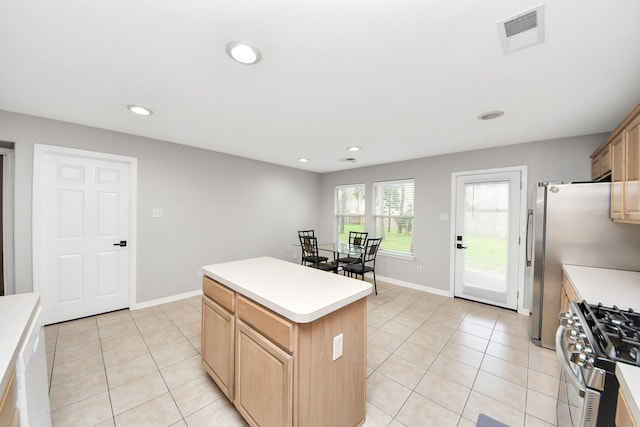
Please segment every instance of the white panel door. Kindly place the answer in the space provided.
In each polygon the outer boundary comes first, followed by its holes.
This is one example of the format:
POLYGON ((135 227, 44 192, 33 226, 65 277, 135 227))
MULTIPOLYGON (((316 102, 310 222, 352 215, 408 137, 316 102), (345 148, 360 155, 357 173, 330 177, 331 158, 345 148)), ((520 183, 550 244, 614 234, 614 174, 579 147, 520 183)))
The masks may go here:
POLYGON ((45 324, 53 323, 106 312, 128 307, 130 299, 131 240, 132 204, 132 165, 120 157, 76 150, 44 148, 38 151, 34 165, 34 209, 39 209, 34 217, 34 267, 34 278, 38 279, 34 290, 40 292, 45 310, 45 324))
POLYGON ((455 194, 455 253, 454 286, 455 296, 474 300, 516 310, 519 279, 519 254, 520 234, 519 230, 521 198, 521 171, 511 171, 487 173, 461 174, 456 177, 455 194))

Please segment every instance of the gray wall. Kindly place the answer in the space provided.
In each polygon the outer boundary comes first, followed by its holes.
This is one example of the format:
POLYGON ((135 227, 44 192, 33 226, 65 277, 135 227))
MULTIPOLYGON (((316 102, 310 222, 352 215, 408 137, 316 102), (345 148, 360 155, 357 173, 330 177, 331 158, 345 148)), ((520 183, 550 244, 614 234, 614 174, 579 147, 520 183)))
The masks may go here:
POLYGON ((144 302, 200 289, 199 266, 235 259, 266 255, 291 260, 300 254, 290 246, 296 241, 296 230, 316 226, 319 216, 320 175, 313 173, 161 141, 40 118, 0 111, 0 140, 15 143, 15 261, 16 293, 32 291, 32 243, 31 220, 33 161, 33 143, 46 144, 131 156, 138 158, 137 275, 137 303, 144 302), (151 219, 152 208, 164 208, 164 219, 151 219))
MULTIPOLYGON (((590 180, 590 155, 606 138, 608 134, 593 135, 537 142, 423 158, 414 160, 323 174, 321 180, 321 197, 320 234, 322 240, 331 240, 334 235, 334 186, 348 184, 365 183, 367 194, 367 229, 371 230, 374 226, 370 216, 372 182, 409 178, 415 178, 414 260, 409 260, 380 256, 376 265, 377 274, 414 285, 427 287, 449 292, 450 247, 452 240, 450 235, 451 205, 451 173, 456 172, 524 165, 528 166, 529 200, 532 196, 534 187, 538 181, 568 181, 590 180), (440 213, 449 213, 449 221, 443 222, 439 220, 440 213), (416 266, 422 266, 423 270, 420 274, 416 272, 416 266)), ((525 307, 529 306, 525 295, 525 307)))

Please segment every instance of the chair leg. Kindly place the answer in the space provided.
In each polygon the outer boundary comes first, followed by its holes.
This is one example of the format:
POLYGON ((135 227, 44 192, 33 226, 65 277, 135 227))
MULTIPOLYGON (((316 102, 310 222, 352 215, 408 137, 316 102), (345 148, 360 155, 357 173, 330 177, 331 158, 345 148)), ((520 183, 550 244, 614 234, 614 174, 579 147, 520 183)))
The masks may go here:
POLYGON ((375 295, 379 294, 377 292, 377 287, 375 274, 375 270, 373 270, 373 276, 375 295))

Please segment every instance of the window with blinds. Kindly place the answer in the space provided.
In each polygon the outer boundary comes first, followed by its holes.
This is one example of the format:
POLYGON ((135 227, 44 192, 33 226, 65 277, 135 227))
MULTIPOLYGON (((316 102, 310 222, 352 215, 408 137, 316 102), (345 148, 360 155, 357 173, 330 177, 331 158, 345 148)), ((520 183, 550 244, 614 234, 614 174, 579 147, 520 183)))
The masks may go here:
POLYGON ((365 227, 365 184, 355 184, 349 185, 336 186, 335 197, 336 232, 337 238, 336 242, 348 243, 349 231, 364 231, 365 227))
POLYGON ((378 182, 373 184, 374 199, 373 204, 373 215, 376 227, 376 237, 382 237, 381 249, 385 251, 396 252, 404 254, 413 254, 413 232, 414 210, 414 179, 378 182))

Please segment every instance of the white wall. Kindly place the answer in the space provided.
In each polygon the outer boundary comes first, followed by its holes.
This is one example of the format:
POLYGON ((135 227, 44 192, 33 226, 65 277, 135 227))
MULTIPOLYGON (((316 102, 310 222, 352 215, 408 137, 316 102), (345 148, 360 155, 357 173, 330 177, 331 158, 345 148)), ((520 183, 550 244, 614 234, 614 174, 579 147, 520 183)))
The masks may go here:
MULTIPOLYGON (((376 274, 414 285, 431 288, 445 292, 449 291, 450 246, 453 242, 450 232, 450 222, 439 221, 439 213, 448 213, 451 220, 451 173, 456 172, 524 165, 528 167, 529 201, 532 197, 534 186, 541 181, 569 181, 590 180, 590 154, 607 138, 607 134, 593 135, 537 142, 423 158, 414 160, 323 174, 321 180, 320 236, 322 240, 331 240, 334 235, 334 189, 336 185, 366 183, 369 231, 374 227, 370 219, 372 182, 409 178, 415 178, 414 261, 381 256, 377 257, 376 274), (423 270, 420 274, 416 272, 416 266, 422 266, 423 270)), ((525 297, 525 308, 529 304, 525 297)), ((525 288, 525 294, 531 291, 525 288)))
POLYGON ((138 209, 137 298, 139 303, 200 289, 199 266, 235 259, 266 255, 296 261, 291 257, 300 255, 291 245, 297 241, 297 229, 317 228, 319 212, 320 175, 313 173, 161 141, 35 117, 0 111, 0 140, 15 143, 15 245, 16 293, 32 291, 32 243, 31 220, 33 161, 33 144, 38 143, 83 149, 136 157, 138 161, 138 209), (151 219, 152 208, 164 208, 164 219, 151 219))

